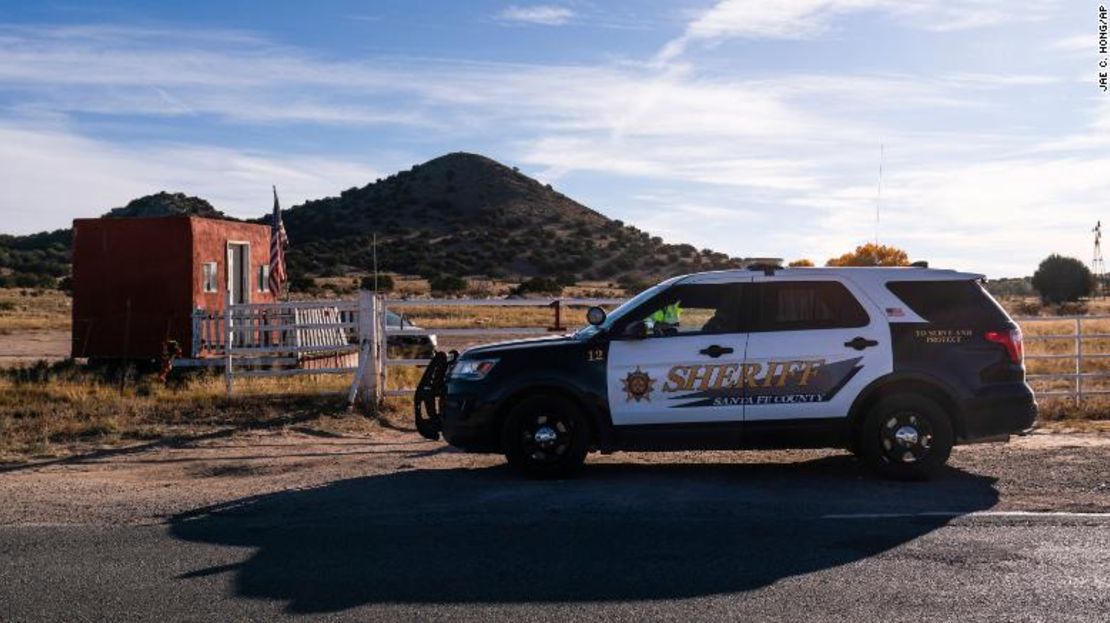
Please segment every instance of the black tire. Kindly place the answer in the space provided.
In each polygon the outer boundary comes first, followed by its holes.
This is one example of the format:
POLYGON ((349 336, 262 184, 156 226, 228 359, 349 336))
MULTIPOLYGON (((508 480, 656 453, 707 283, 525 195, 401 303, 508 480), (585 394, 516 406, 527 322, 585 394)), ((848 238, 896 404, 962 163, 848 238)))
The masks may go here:
POLYGON ((866 464, 883 476, 901 480, 926 480, 936 475, 948 461, 954 442, 954 433, 949 416, 936 402, 924 396, 915 394, 897 394, 882 399, 866 416, 860 429, 857 444, 859 454, 866 464))
POLYGON ((590 439, 590 428, 586 417, 573 402, 561 396, 549 394, 537 394, 525 398, 511 409, 503 423, 501 439, 503 451, 510 466, 524 475, 534 478, 562 478, 572 476, 580 470, 588 450, 590 439))

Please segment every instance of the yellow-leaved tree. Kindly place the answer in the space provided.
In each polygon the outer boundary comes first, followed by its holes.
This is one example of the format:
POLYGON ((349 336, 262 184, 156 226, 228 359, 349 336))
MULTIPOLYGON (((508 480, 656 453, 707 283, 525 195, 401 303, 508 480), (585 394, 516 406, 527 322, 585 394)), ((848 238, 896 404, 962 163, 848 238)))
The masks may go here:
POLYGON ((906 266, 910 264, 907 253, 902 250, 892 246, 881 245, 873 243, 867 243, 859 246, 853 251, 827 261, 826 266, 906 266))
POLYGON ((802 258, 789 262, 788 267, 811 267, 815 266, 814 262, 808 259, 802 258))

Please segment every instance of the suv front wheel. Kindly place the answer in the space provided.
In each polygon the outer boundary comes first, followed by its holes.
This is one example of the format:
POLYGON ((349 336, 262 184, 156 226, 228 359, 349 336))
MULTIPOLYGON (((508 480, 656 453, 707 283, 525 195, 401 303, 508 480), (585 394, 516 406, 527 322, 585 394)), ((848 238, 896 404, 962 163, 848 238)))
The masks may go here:
POLYGON ((869 466, 884 476, 905 480, 924 480, 936 475, 949 458, 954 441, 954 434, 949 417, 937 403, 925 396, 913 394, 898 394, 881 399, 867 415, 860 429, 858 444, 859 454, 869 466))
POLYGON ((579 470, 583 463, 589 447, 590 435, 589 424, 579 408, 571 401, 561 396, 548 394, 537 394, 526 398, 512 408, 505 420, 502 430, 502 447, 510 466, 530 477, 539 478, 557 478, 571 476, 579 470))

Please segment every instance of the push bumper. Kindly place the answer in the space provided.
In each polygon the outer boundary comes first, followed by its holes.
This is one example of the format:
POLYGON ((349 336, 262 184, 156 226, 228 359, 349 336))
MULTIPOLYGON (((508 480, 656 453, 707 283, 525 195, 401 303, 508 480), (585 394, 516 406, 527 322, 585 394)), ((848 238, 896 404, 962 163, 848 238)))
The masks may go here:
POLYGON ((964 430, 960 440, 965 443, 1001 439, 1011 434, 1016 434, 1026 431, 1032 427, 1037 417, 1038 409, 1034 394, 1026 383, 993 388, 965 402, 963 406, 964 420, 964 430))
POLYGON ((496 451, 499 446, 497 432, 494 425, 494 405, 479 402, 476 395, 449 392, 447 378, 451 367, 457 358, 457 353, 436 352, 417 386, 414 397, 414 417, 417 430, 424 437, 431 440, 439 440, 441 435, 450 445, 471 451, 496 451))
POLYGON ((438 440, 443 427, 443 406, 446 396, 446 376, 450 367, 457 356, 453 353, 450 357, 442 351, 436 351, 425 370, 418 384, 414 394, 414 413, 415 425, 419 433, 424 437, 430 440, 438 440))

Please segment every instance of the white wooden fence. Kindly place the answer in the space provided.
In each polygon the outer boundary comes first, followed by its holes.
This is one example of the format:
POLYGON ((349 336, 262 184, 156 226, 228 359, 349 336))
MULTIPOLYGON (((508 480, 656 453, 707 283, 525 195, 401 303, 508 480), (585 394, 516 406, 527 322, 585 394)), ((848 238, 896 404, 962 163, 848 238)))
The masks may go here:
POLYGON ((363 290, 357 300, 324 300, 267 304, 227 304, 224 313, 197 311, 193 317, 193 343, 189 361, 218 361, 224 368, 228 395, 233 394, 235 378, 331 374, 350 374, 354 377, 347 397, 352 404, 360 394, 364 402, 378 404, 384 396, 411 395, 413 388, 386 390, 387 370, 390 366, 427 364, 426 358, 387 358, 388 337, 431 335, 438 337, 497 338, 548 335, 564 330, 562 312, 566 306, 618 305, 622 299, 508 299, 388 300, 363 290), (386 327, 386 309, 403 309, 407 307, 552 307, 554 327, 442 328, 386 327), (337 363, 320 367, 317 362, 333 360, 337 363))
MULTIPOLYGON (((426 364, 427 358, 387 358, 388 337, 397 336, 434 335, 438 337, 503 338, 552 334, 552 327, 455 328, 395 328, 385 326, 386 309, 401 310, 412 307, 554 307, 554 327, 560 327, 562 309, 568 306, 619 305, 622 299, 438 299, 386 300, 363 290, 357 300, 326 300, 264 304, 228 305, 223 313, 197 312, 193 318, 192 360, 218 361, 224 367, 228 394, 233 392, 235 378, 335 374, 353 374, 348 397, 352 403, 361 390, 364 401, 377 403, 385 396, 411 395, 413 388, 387 389, 387 369, 392 366, 426 364)), ((1099 383, 1110 378, 1110 364, 1105 371, 1087 371, 1089 362, 1110 358, 1110 333, 1085 332, 1086 324, 1101 321, 1110 326, 1110 316, 1072 316, 1064 317, 1019 317, 1014 319, 1023 328, 1027 362, 1066 361, 1067 372, 1034 372, 1027 375, 1039 398, 1070 398, 1079 403, 1092 396, 1110 395, 1110 383, 1099 383), (1030 353, 1033 343, 1062 343, 1071 345, 1067 353, 1030 353), (1070 325, 1070 332, 1036 333, 1033 326, 1046 323, 1070 325)))
POLYGON ((1066 363, 1069 372, 1041 373, 1027 373, 1027 379, 1034 387, 1037 398, 1072 398, 1078 405, 1086 398, 1101 395, 1110 395, 1110 385, 1089 385, 1110 378, 1110 365, 1105 372, 1089 372, 1086 364, 1110 358, 1110 333, 1086 332, 1084 326, 1101 321, 1110 325, 1110 315, 1094 316, 1018 317, 1014 319, 1023 330, 1027 364, 1038 361, 1062 361, 1066 363), (1071 353, 1030 353, 1030 346, 1041 343, 1050 344, 1062 342, 1069 344, 1071 353), (1031 330, 1038 324, 1070 325, 1070 331, 1054 333, 1035 333, 1031 330), (1066 388, 1043 389, 1039 386, 1055 380, 1069 381, 1066 388))

